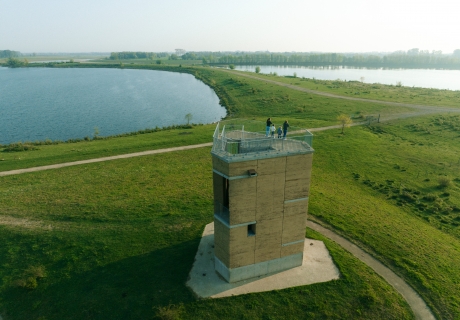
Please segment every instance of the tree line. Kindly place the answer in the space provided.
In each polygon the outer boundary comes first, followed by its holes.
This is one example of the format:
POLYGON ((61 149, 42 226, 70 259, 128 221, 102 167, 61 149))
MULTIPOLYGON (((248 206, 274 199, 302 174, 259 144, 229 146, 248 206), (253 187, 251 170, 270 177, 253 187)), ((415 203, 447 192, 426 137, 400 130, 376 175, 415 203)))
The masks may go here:
POLYGON ((148 59, 165 58, 163 57, 169 58, 170 54, 163 52, 156 53, 154 52, 137 52, 126 51, 122 52, 111 52, 109 59, 114 60, 135 59, 148 59))
POLYGON ((452 54, 444 54, 440 51, 419 50, 418 47, 407 51, 398 51, 391 53, 384 54, 380 53, 373 54, 347 53, 295 53, 289 52, 281 53, 259 52, 187 52, 181 56, 164 52, 157 53, 151 52, 115 52, 111 53, 110 59, 114 60, 125 59, 147 59, 166 58, 172 60, 201 60, 205 64, 223 64, 246 65, 315 65, 319 66, 330 65, 352 66, 359 67, 382 67, 405 68, 433 68, 460 69, 460 49, 455 50, 452 54))
POLYGON ((21 55, 20 52, 16 51, 8 50, 0 50, 0 58, 10 58, 19 57, 21 55))
POLYGON ((263 65, 337 65, 350 66, 373 67, 411 67, 418 68, 422 67, 433 68, 460 69, 460 49, 455 50, 452 55, 446 55, 439 51, 428 52, 416 49, 412 49, 406 52, 400 51, 385 55, 369 54, 351 54, 329 53, 259 53, 231 54, 222 56, 218 58, 218 64, 263 65))

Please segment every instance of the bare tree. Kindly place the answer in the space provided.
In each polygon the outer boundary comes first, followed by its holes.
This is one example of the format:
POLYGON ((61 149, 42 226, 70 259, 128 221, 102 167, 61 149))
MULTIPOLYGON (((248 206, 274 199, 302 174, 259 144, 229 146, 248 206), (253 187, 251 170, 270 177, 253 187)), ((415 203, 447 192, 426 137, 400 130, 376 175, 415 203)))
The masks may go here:
POLYGON ((187 125, 189 125, 191 120, 192 120, 193 117, 191 113, 189 113, 185 115, 185 119, 187 120, 187 125))

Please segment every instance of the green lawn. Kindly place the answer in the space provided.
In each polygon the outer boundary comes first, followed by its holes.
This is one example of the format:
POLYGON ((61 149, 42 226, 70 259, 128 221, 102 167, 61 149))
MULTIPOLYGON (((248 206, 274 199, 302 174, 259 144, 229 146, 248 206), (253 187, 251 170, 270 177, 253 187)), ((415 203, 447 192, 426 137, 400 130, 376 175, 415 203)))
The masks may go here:
POLYGON ((408 281, 419 293, 441 319, 457 319, 460 315, 460 276, 458 272, 460 265, 460 179, 458 157, 460 145, 451 141, 459 138, 456 129, 450 129, 443 125, 436 125, 441 118, 460 124, 460 117, 447 115, 399 121, 374 127, 356 127, 348 129, 345 135, 341 135, 338 130, 319 132, 315 137, 315 163, 309 212, 312 216, 329 225, 350 239, 357 240, 408 281), (452 185, 440 188, 439 179, 447 176, 452 185), (428 126, 430 134, 414 130, 419 126, 428 126))
MULTIPOLYGON (((88 165, 2 178, 0 205, 1 218, 0 231, 4 245, 0 247, 0 308, 7 319, 87 319, 151 319, 163 308, 173 304, 172 309, 186 318, 238 319, 297 318, 338 318, 344 315, 357 319, 411 319, 412 315, 406 304, 392 288, 360 262, 334 244, 327 242, 332 254, 342 273, 342 278, 336 281, 278 291, 214 300, 196 300, 185 284, 189 272, 191 268, 204 225, 212 221, 212 188, 210 147, 193 150, 88 165)), ((308 232, 310 237, 320 238, 316 233, 308 232)))

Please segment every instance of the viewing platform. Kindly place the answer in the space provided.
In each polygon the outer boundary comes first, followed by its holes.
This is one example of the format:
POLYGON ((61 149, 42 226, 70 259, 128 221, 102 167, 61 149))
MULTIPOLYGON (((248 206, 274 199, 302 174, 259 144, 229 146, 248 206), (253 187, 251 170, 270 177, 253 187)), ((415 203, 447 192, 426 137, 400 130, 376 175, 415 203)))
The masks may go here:
POLYGON ((213 137, 213 141, 212 154, 227 162, 235 162, 261 159, 300 154, 306 154, 313 153, 314 149, 312 148, 313 134, 308 130, 295 127, 289 127, 286 139, 278 138, 276 131, 274 137, 270 136, 267 137, 265 131, 265 123, 258 121, 241 120, 227 120, 219 122, 216 127, 213 137))

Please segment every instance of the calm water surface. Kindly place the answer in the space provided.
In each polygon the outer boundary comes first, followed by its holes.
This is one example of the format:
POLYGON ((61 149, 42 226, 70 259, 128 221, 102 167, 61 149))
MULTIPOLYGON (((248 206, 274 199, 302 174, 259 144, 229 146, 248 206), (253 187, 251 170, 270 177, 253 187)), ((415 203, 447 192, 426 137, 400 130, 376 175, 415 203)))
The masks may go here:
MULTIPOLYGON (((295 72, 298 77, 312 78, 324 80, 334 80, 338 79, 350 81, 362 81, 366 83, 374 83, 389 84, 396 85, 399 81, 403 86, 455 90, 460 90, 460 70, 411 69, 376 69, 337 67, 326 67, 278 66, 260 66, 261 72, 265 74, 276 73, 281 76, 293 76, 295 72)), ((239 70, 255 72, 256 66, 235 66, 235 69, 239 70)))
POLYGON ((192 123, 212 123, 226 116, 226 111, 219 103, 219 99, 212 89, 188 74, 147 70, 105 69, 81 69, 77 68, 61 69, 39 68, 0 68, 0 145, 18 141, 53 140, 64 140, 94 135, 94 127, 98 127, 101 136, 111 135, 151 128, 186 123, 185 114, 192 113, 192 123))

